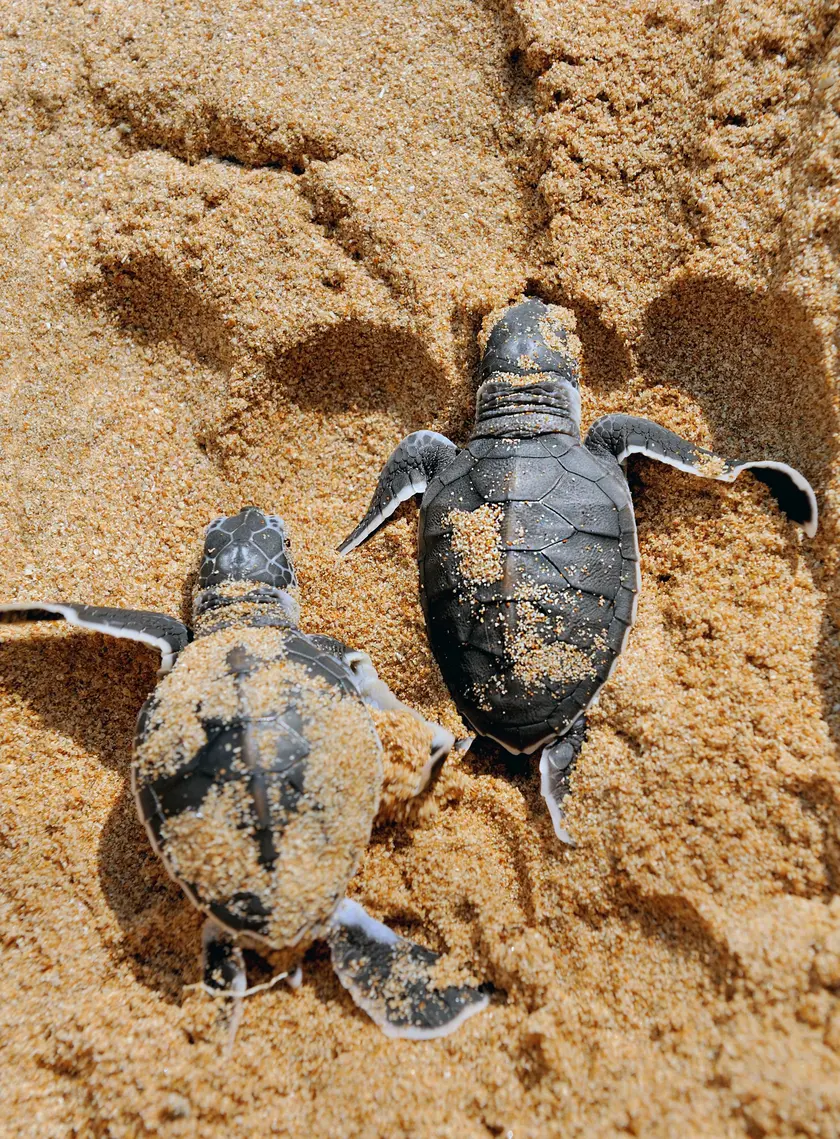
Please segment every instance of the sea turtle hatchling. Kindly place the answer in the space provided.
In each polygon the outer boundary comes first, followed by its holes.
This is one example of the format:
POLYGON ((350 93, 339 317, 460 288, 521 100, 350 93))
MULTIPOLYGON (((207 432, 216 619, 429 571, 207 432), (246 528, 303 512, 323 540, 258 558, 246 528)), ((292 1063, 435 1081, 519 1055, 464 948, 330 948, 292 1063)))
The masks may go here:
POLYGON ((428 755, 413 792, 427 788, 454 742, 453 736, 399 702, 376 673, 368 655, 328 638, 299 631, 296 580, 282 520, 251 507, 209 524, 193 604, 194 637, 180 621, 157 613, 63 603, 28 602, 0 605, 1 620, 63 619, 79 627, 147 643, 160 651, 160 681, 138 715, 131 784, 137 808, 155 850, 192 903, 207 915, 202 941, 205 984, 230 995, 243 995, 246 985, 242 946, 273 951, 289 969, 314 939, 327 939, 337 976, 354 1000, 390 1036, 423 1039, 447 1034, 487 1005, 487 996, 475 988, 435 984, 437 954, 392 932, 344 894, 369 839, 383 790, 383 751, 373 718, 404 717, 409 726, 421 723, 428 755))
POLYGON ((574 314, 531 297, 493 318, 480 365, 475 427, 463 451, 438 432, 418 431, 404 439, 387 460, 365 517, 339 548, 344 553, 368 539, 407 498, 421 494, 418 555, 421 599, 433 652, 459 711, 475 731, 495 740, 510 752, 530 754, 541 750, 541 786, 558 838, 570 843, 561 804, 569 789, 570 771, 585 737, 585 714, 615 666, 635 617, 640 584, 639 553, 632 500, 621 464, 635 452, 699 476, 731 482, 745 469, 767 484, 784 511, 812 537, 817 529, 817 504, 812 488, 800 473, 781 462, 724 460, 653 422, 625 414, 610 414, 596 421, 580 440, 579 342, 574 335, 574 314))

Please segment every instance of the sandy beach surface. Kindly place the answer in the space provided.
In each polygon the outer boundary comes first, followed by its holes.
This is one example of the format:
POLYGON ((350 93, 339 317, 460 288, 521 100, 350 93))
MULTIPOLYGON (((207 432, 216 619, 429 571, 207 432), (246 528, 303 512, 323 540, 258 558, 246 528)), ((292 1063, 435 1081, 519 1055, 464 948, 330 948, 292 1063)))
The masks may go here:
POLYGON ((379 825, 350 891, 377 917, 443 954, 451 969, 496 987, 490 1007, 443 1041, 387 1041, 338 985, 323 943, 308 951, 298 992, 280 986, 249 999, 231 1058, 217 1004, 197 990, 201 917, 167 876, 136 817, 127 781, 134 719, 155 678, 156 655, 142 646, 55 626, 3 627, 0 639, 0 1133, 10 1136, 427 1137, 819 1137, 840 1136, 840 590, 838 586, 840 270, 840 10, 836 0, 367 0, 220 2, 209 0, 5 0, 0 18, 0 595, 157 609, 183 618, 205 523, 251 502, 286 518, 300 575, 304 627, 364 646, 397 694, 456 731, 462 730, 427 646, 417 594, 414 505, 350 559, 334 551, 364 510, 381 461, 404 433, 428 426, 465 442, 474 408, 476 336, 486 313, 527 291, 574 310, 584 351, 583 425, 611 409, 646 415, 730 457, 784 459, 812 479, 822 509, 819 535, 807 541, 750 475, 724 487, 634 457, 628 466, 639 522, 643 588, 636 631, 591 720, 568 814, 577 849, 556 843, 534 765, 483 745, 457 761, 432 813, 379 825))

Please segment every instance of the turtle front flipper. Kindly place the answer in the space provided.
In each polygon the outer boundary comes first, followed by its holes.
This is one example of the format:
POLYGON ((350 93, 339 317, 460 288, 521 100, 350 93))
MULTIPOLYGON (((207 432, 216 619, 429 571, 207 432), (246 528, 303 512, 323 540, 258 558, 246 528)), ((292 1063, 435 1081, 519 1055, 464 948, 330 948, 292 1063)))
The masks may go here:
POLYGON ((639 453, 697 476, 732 483, 743 470, 751 470, 756 477, 767 485, 786 515, 801 526, 808 537, 813 537, 817 529, 818 513, 816 497, 811 486, 801 473, 787 464, 769 460, 744 461, 723 459, 706 449, 692 444, 669 430, 647 419, 621 414, 612 414, 597 420, 587 434, 585 445, 592 453, 608 452, 621 462, 633 453, 639 453))
POLYGON ((162 614, 146 611, 94 606, 64 602, 49 602, 36 601, 0 604, 0 623, 36 620, 65 620, 72 625, 120 638, 130 639, 150 645, 158 650, 161 658, 159 671, 162 675, 171 669, 179 652, 190 642, 190 632, 181 622, 162 614))
MULTIPOLYGON (((440 766, 452 748, 463 751, 468 750, 475 737, 469 736, 456 741, 452 733, 437 723, 425 719, 420 712, 401 701, 379 677, 370 657, 365 651, 353 649, 337 639, 321 634, 308 634, 308 639, 324 651, 338 657, 352 674, 359 694, 369 708, 385 712, 395 711, 405 713, 428 727, 432 733, 430 758, 428 766, 440 766)), ((432 774, 430 769, 415 793, 419 794, 428 786, 432 774)))
POLYGON ((368 1014, 387 1036, 421 1040, 448 1035, 467 1019, 486 1008, 489 996, 470 986, 434 987, 434 969, 441 956, 396 934, 386 926, 370 917, 358 903, 345 898, 334 913, 328 938, 333 966, 342 985, 347 989, 355 1003, 368 1014))
MULTIPOLYGON (((454 735, 441 725, 425 719, 420 712, 401 701, 379 677, 369 655, 361 650, 348 649, 342 654, 342 660, 353 674, 357 688, 363 700, 370 708, 385 712, 402 712, 418 720, 431 730, 431 737, 429 758, 421 773, 415 793, 419 795, 433 782, 448 754, 456 744, 454 735)), ((458 743, 459 748, 465 749, 471 740, 458 743)))
POLYGON ((440 433, 429 431, 420 431, 411 434, 401 441, 383 467, 367 512, 359 524, 338 548, 340 553, 347 553, 370 537, 396 510, 400 503, 416 495, 423 494, 434 477, 456 457, 457 449, 453 443, 440 433))

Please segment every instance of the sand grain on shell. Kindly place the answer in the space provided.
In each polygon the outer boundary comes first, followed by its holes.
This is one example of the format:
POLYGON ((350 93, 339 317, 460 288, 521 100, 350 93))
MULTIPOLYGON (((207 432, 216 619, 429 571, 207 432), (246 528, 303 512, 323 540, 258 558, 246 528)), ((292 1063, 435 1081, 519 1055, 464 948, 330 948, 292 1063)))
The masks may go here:
MULTIPOLYGON (((514 627, 505 626, 505 649, 512 663, 512 672, 514 676, 536 686, 550 681, 568 691, 596 674, 590 656, 578 647, 561 640, 547 642, 546 634, 551 629, 543 613, 527 600, 519 600, 516 609, 516 621, 514 627)), ((562 622, 557 622, 554 635, 562 635, 562 622)), ((597 652, 600 646, 596 644, 592 647, 597 652)))
POLYGON ((451 510, 443 522, 452 529, 451 545, 458 562, 458 568, 467 588, 480 584, 489 584, 500 579, 503 571, 502 546, 500 527, 504 512, 503 506, 488 502, 472 511, 451 510))
POLYGON ((382 781, 382 754, 371 719, 361 702, 287 657, 284 630, 271 627, 224 630, 193 641, 161 685, 146 737, 137 750, 135 773, 138 788, 181 770, 196 755, 195 740, 207 741, 203 723, 245 723, 252 756, 245 756, 246 742, 228 743, 226 782, 211 789, 199 805, 167 819, 161 831, 161 849, 174 874, 185 882, 206 912, 216 902, 238 913, 241 895, 256 895, 268 916, 263 939, 278 951, 302 944, 319 935, 358 866, 379 804, 382 781), (287 803, 288 786, 268 778, 267 796, 275 861, 269 869, 259 862, 254 801, 249 789, 252 757, 270 772, 285 749, 292 727, 284 718, 290 708, 299 717, 308 750, 302 757, 302 790, 287 803), (228 664, 234 652, 245 669, 233 676, 228 664))
POLYGON ((277 989, 248 1001, 231 1060, 215 1004, 183 987, 197 980, 201 920, 152 855, 126 787, 134 718, 156 675, 151 650, 57 626, 3 626, 0 641, 0 830, 2 834, 4 1127, 10 1135, 470 1137, 828 1137, 840 1128, 840 1008, 832 961, 839 928, 840 658, 837 552, 839 43, 831 4, 592 2, 478 5, 461 0, 238 7, 235 17, 210 0, 100 6, 19 2, 4 9, 0 38, 0 595, 134 606, 183 616, 205 523, 251 502, 284 516, 294 546, 304 626, 366 649, 395 692, 456 732, 463 731, 430 657, 417 596, 415 514, 409 506, 352 558, 333 552, 363 513, 383 459, 408 431, 433 427, 462 444, 468 435, 481 320, 527 290, 574 309, 580 342, 584 426, 610 411, 646 415, 727 457, 789 461, 816 483, 823 523, 814 543, 802 541, 750 474, 723 486, 631 457, 643 579, 637 628, 591 719, 566 815, 578 848, 559 851, 535 776, 487 752, 459 761, 460 791, 420 822, 378 825, 350 891, 374 914, 506 994, 446 1040, 389 1043, 342 991, 321 948, 307 954, 301 990, 277 989))

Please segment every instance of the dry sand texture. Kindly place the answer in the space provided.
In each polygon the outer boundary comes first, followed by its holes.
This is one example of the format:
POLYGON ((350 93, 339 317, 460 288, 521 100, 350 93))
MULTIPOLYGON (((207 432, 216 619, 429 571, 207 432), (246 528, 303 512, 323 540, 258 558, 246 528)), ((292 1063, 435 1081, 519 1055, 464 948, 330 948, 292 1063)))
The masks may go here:
POLYGON ((233 1059, 224 1062, 216 1007, 195 991, 200 920, 153 857, 126 790, 133 718, 155 675, 151 652, 58 628, 4 630, 0 648, 2 1133, 12 1136, 649 1136, 837 1136, 840 1132, 840 825, 837 539, 840 38, 837 0, 652 0, 422 0, 206 2, 162 0, 5 1, 0 10, 0 595, 88 600, 181 612, 203 524, 250 501, 287 517, 300 573, 305 626, 363 644, 397 693, 455 729, 457 720, 428 654, 416 593, 413 508, 347 562, 332 551, 362 512, 381 460, 407 430, 432 426, 463 442, 471 416, 476 334, 484 314, 527 288, 576 311, 585 353, 585 420, 615 408, 646 414, 728 455, 780 457, 801 467, 819 491, 824 523, 815 542, 803 541, 749 476, 728 488, 633 460, 644 584, 638 627, 592 721, 569 814, 578 850, 558 847, 533 772, 486 749, 463 760, 459 789, 430 817, 380 826, 352 889, 373 912, 505 993, 452 1037, 432 1043, 389 1042, 351 1004, 316 946, 298 994, 279 987, 248 1002, 233 1059))

